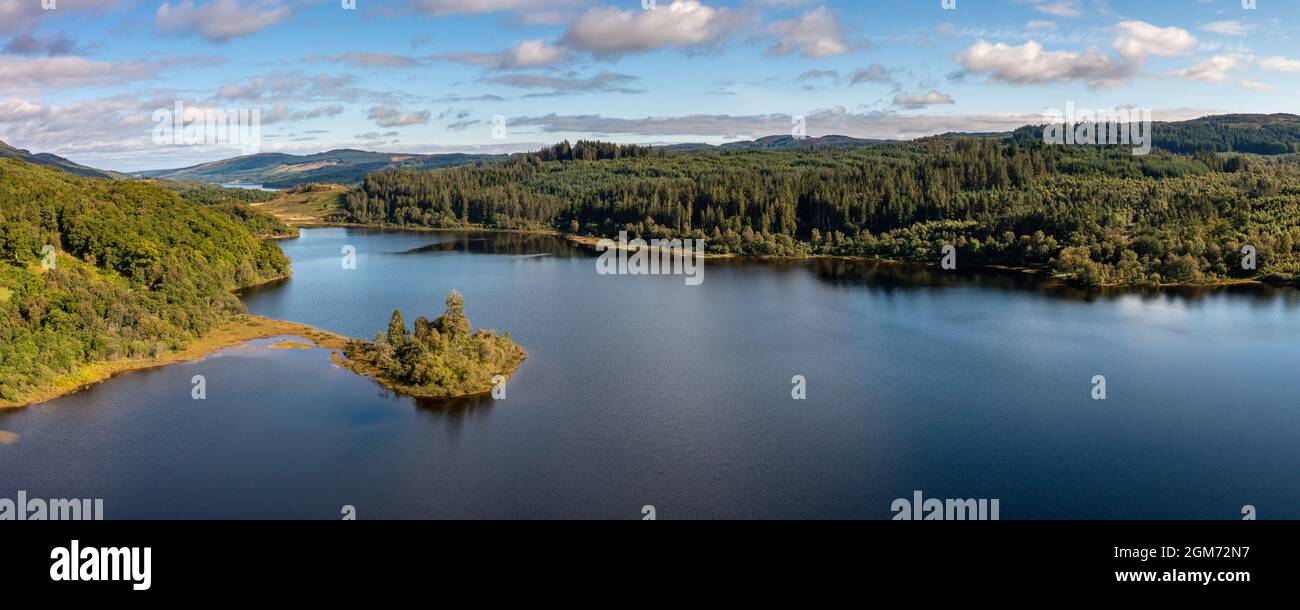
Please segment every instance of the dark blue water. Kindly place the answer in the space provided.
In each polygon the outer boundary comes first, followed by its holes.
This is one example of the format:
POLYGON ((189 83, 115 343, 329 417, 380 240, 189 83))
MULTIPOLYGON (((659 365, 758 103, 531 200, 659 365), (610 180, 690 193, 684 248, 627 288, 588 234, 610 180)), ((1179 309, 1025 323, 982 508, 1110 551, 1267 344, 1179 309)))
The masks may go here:
POLYGON ((1260 518, 1300 518, 1300 307, 1296 291, 1259 289, 1137 294, 1081 293, 1016 274, 966 274, 827 261, 772 263, 707 261, 702 286, 687 287, 680 276, 600 276, 593 256, 553 239, 494 234, 410 233, 315 228, 281 245, 294 262, 294 277, 244 295, 251 312, 366 338, 385 328, 392 309, 433 317, 451 288, 463 292, 474 325, 507 330, 530 354, 499 400, 424 402, 398 396, 331 363, 325 350, 272 350, 260 341, 195 362, 124 376, 86 392, 0 417, 0 429, 17 433, 17 442, 0 445, 0 496, 103 497, 107 517, 337 517, 343 505, 355 505, 359 518, 640 518, 643 505, 654 505, 658 518, 891 518, 890 503, 921 489, 927 498, 999 498, 1001 518, 1240 518, 1243 505, 1254 505, 1260 518), (190 400, 190 379, 206 375, 208 400, 190 400), (790 398, 793 375, 807 377, 807 401, 790 398), (1092 400, 1092 376, 1106 376, 1108 399, 1092 400), (358 251, 355 271, 340 266, 344 244, 358 251))

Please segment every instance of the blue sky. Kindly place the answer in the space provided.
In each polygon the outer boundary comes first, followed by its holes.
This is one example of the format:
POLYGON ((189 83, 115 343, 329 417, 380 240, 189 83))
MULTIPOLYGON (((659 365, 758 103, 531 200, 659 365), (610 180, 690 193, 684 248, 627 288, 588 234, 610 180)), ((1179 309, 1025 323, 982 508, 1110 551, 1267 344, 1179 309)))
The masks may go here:
POLYGON ((1157 120, 1174 120, 1221 112, 1300 112, 1299 0, 1256 0, 1250 9, 1240 0, 1161 0, 1137 2, 1090 0, 957 0, 951 10, 940 0, 657 0, 647 9, 641 0, 355 0, 355 10, 343 8, 347 0, 54 0, 50 11, 37 0, 0 0, 0 141, 100 167, 130 170, 176 166, 238 155, 239 147, 217 145, 180 146, 152 141, 152 112, 180 101, 192 108, 260 109, 263 151, 309 153, 343 147, 396 152, 516 151, 581 137, 647 143, 744 139, 791 131, 792 117, 803 116, 808 135, 907 138, 953 130, 996 130, 1036 121, 1049 108, 1151 108, 1157 120), (493 134, 493 116, 505 118, 505 134, 493 134))

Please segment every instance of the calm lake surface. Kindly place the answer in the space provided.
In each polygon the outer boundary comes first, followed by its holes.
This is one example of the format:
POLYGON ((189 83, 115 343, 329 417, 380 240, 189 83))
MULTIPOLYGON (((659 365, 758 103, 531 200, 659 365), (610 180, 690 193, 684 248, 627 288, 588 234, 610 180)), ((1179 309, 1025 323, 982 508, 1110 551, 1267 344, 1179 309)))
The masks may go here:
POLYGON ((1243 505, 1255 505, 1260 519, 1300 517, 1300 296, 1289 290, 1247 289, 1192 292, 1089 294, 1043 284, 1020 274, 978 275, 844 262, 705 262, 703 285, 687 287, 681 276, 600 276, 593 255, 554 239, 513 235, 314 229, 280 245, 293 260, 295 276, 243 295, 250 311, 357 337, 373 337, 398 307, 408 320, 438 314, 450 289, 462 291, 474 326, 507 330, 530 354, 499 400, 424 402, 390 394, 373 382, 331 364, 327 350, 272 350, 261 340, 195 362, 127 375, 71 397, 0 415, 0 429, 17 434, 17 441, 0 445, 0 497, 103 497, 107 518, 339 518, 343 505, 356 506, 358 518, 640 518, 643 505, 654 505, 658 518, 890 518, 894 498, 998 498, 1002 518, 1240 518, 1243 505), (207 400, 190 399, 192 376, 206 376, 207 400), (807 377, 807 400, 791 400, 792 376, 807 377), (1093 375, 1106 376, 1108 399, 1092 400, 1093 375), (356 270, 339 265, 345 244, 357 248, 356 270))

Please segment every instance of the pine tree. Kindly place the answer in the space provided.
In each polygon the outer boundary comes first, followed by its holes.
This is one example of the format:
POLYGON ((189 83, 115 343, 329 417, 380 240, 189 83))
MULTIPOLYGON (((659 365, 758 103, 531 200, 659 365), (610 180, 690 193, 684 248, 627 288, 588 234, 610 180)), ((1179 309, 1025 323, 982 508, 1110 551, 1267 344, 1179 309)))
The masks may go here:
POLYGON ((406 336, 406 330, 404 320, 402 315, 400 309, 395 309, 390 320, 387 333, 388 342, 393 345, 400 345, 404 340, 406 336))
POLYGON ((439 317, 435 323, 439 330, 453 338, 469 335, 471 328, 471 323, 464 315, 464 299, 458 291, 452 290, 445 302, 445 313, 439 317))

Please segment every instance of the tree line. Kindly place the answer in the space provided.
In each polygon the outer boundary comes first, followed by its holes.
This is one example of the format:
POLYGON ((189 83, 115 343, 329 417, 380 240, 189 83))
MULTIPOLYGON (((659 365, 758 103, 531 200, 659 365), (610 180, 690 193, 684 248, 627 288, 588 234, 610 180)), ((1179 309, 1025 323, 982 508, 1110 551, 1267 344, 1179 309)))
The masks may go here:
POLYGON ((403 226, 550 229, 578 235, 612 236, 623 230, 641 238, 704 237, 710 252, 774 256, 835 255, 936 262, 942 245, 955 245, 961 262, 1050 268, 1085 284, 1160 284, 1251 278, 1290 283, 1300 269, 1300 166, 1294 158, 1157 152, 1137 157, 1123 147, 1060 146, 991 139, 944 138, 855 149, 712 151, 670 153, 651 148, 630 154, 623 147, 559 146, 504 161, 431 171, 374 172, 344 198, 344 212, 350 222, 403 226), (1256 269, 1242 269, 1242 249, 1248 244, 1257 250, 1256 269), (594 161, 559 151, 597 150, 594 161))

